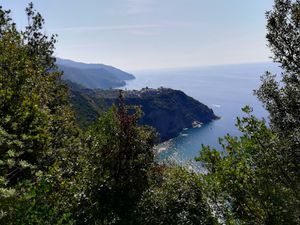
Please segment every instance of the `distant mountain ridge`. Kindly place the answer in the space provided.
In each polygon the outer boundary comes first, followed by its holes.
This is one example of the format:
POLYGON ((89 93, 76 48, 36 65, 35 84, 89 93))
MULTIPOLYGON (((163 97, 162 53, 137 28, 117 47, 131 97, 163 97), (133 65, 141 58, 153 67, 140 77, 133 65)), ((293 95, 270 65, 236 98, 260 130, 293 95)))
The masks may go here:
POLYGON ((71 60, 66 59, 56 58, 56 63, 60 70, 64 71, 63 80, 69 80, 73 82, 84 86, 92 89, 99 88, 106 89, 124 86, 127 83, 124 81, 135 79, 133 75, 114 67, 102 64, 89 64, 80 62, 76 62, 71 60))

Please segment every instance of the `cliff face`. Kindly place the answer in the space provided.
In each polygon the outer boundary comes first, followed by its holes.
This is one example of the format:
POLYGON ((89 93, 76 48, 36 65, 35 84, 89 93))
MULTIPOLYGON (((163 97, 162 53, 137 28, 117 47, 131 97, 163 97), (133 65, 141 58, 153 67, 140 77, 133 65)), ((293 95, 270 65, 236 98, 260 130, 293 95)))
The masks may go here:
MULTIPOLYGON (((179 135, 183 128, 188 128, 192 127, 192 122, 197 121, 202 123, 206 123, 218 118, 214 114, 213 110, 196 100, 188 96, 181 91, 165 88, 153 89, 145 88, 139 91, 125 91, 125 101, 127 105, 140 105, 144 114, 140 121, 140 124, 149 125, 155 128, 160 135, 160 141, 164 141, 175 137, 179 135)), ((71 88, 71 101, 76 113, 77 120, 81 126, 85 127, 90 124, 108 108, 112 105, 117 103, 118 90, 94 90, 75 87, 71 88)))
POLYGON ((213 110, 193 98, 188 96, 181 91, 171 89, 161 88, 159 89, 143 89, 135 94, 127 93, 126 103, 132 105, 140 105, 144 114, 141 120, 141 123, 153 126, 160 134, 161 141, 164 141, 179 135, 183 128, 191 128, 194 121, 205 123, 209 122, 217 118, 214 114, 213 110))

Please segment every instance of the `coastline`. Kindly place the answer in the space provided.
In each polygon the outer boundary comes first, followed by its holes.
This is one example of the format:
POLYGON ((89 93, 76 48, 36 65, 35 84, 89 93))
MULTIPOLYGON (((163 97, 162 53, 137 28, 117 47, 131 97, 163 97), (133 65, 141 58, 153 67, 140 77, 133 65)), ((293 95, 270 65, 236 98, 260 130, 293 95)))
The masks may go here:
POLYGON ((158 155, 163 152, 168 150, 171 146, 172 144, 172 140, 174 139, 170 139, 166 141, 158 144, 154 146, 153 151, 154 149, 155 154, 158 155))

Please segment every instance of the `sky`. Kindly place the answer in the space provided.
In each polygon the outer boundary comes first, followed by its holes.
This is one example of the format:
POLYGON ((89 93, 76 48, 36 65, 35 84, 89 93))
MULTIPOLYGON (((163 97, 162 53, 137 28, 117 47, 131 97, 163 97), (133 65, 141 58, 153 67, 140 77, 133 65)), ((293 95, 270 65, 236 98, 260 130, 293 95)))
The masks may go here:
MULTIPOLYGON (((273 0, 142 0, 33 0, 34 6, 45 17, 45 33, 50 34, 58 34, 55 56, 87 63, 102 63, 126 70, 134 70, 184 67, 210 65, 249 63, 270 61, 271 54, 267 47, 265 38, 266 32, 266 26, 265 11, 272 9, 273 0)), ((27 24, 24 10, 29 1, 23 0, 0 0, 0 4, 6 9, 11 9, 13 18, 20 28, 27 24)))

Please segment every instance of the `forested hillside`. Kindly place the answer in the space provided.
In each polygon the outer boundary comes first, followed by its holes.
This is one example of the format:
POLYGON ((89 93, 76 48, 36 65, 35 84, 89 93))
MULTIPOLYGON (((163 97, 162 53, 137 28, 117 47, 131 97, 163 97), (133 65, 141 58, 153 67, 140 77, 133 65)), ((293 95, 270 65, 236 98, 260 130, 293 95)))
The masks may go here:
MULTIPOLYGON (((29 4, 26 10, 28 24, 21 32, 12 19, 10 11, 0 8, 0 224, 68 224, 133 225, 234 224, 265 225, 300 224, 300 138, 300 51, 299 47, 300 33, 300 2, 291 0, 275 0, 274 9, 266 14, 267 22, 267 39, 275 62, 279 62, 283 71, 279 82, 268 72, 263 76, 261 86, 254 92, 270 115, 268 122, 257 118, 251 114, 252 108, 247 106, 243 109, 247 116, 237 119, 237 126, 241 132, 241 136, 233 137, 229 134, 220 140, 224 148, 222 152, 203 146, 197 159, 204 168, 205 173, 199 173, 193 168, 168 162, 157 163, 154 159, 155 153, 153 149, 156 137, 153 127, 139 125, 142 113, 141 108, 128 106, 122 94, 119 95, 118 103, 107 111, 85 130, 80 129, 75 119, 75 115, 71 107, 68 88, 62 80, 62 74, 56 65, 54 54, 56 37, 44 35, 44 18, 29 4)), ((146 90, 145 97, 150 98, 158 90, 146 90)), ((89 108, 81 113, 89 112, 94 108, 93 104, 88 104, 89 108)), ((166 90, 172 94, 181 96, 184 94, 166 90)), ((88 90, 92 94, 96 93, 88 90)))
MULTIPOLYGON (((166 88, 153 89, 145 88, 138 91, 123 91, 125 105, 137 106, 141 107, 142 115, 139 121, 139 124, 152 126, 159 134, 159 141, 164 141, 176 137, 185 128, 191 128, 194 122, 197 121, 204 124, 218 118, 211 109, 180 91, 166 88)), ((119 90, 93 90, 84 88, 73 83, 68 82, 68 86, 70 87, 71 100, 71 104, 74 110, 78 124, 83 128, 85 128, 92 124, 99 116, 113 105, 118 105, 119 90)))

